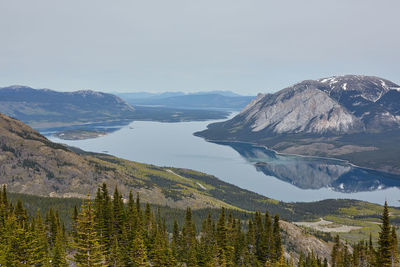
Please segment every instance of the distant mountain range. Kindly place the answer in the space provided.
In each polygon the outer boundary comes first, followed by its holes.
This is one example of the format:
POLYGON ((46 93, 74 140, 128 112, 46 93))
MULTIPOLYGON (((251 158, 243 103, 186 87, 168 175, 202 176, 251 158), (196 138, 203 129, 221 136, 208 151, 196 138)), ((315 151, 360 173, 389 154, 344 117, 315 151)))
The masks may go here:
POLYGON ((400 149, 398 142, 400 138, 400 86, 390 81, 378 77, 354 75, 346 75, 315 80, 309 80, 301 82, 272 94, 260 94, 236 116, 230 120, 209 125, 207 130, 195 134, 213 140, 230 140, 251 142, 268 146, 281 152, 342 158, 365 167, 376 168, 391 172, 400 173, 400 159, 396 156, 400 149))
MULTIPOLYGON (((182 93, 164 93, 160 94, 134 93, 120 94, 128 99, 132 97, 148 101, 158 101, 156 106, 139 106, 135 108, 118 96, 112 94, 86 90, 71 92, 62 92, 46 89, 35 89, 25 86, 18 86, 0 87, 0 112, 20 120, 37 129, 62 131, 71 127, 87 130, 97 129, 107 131, 110 125, 117 126, 124 125, 134 120, 156 121, 167 122, 194 121, 226 118, 230 114, 225 110, 219 110, 208 108, 203 109, 199 107, 203 100, 210 103, 210 95, 200 93, 189 96, 194 98, 192 102, 200 103, 196 105, 189 104, 184 108, 180 108, 170 101, 176 96, 188 97, 182 93)), ((241 97, 214 95, 214 106, 225 105, 221 103, 229 102, 224 107, 239 104, 243 106, 246 104, 241 97)), ((226 95, 235 95, 230 92, 219 92, 226 95)))
POLYGON ((141 93, 118 93, 116 94, 132 105, 139 105, 154 106, 167 107, 191 109, 217 109, 240 110, 245 106, 253 99, 256 97, 252 96, 242 96, 229 91, 212 91, 208 92, 202 92, 187 94, 180 92, 169 92, 157 94, 141 93))
POLYGON ((29 124, 34 127, 45 127, 51 124, 52 126, 56 125, 60 126, 72 124, 81 124, 89 122, 114 120, 118 119, 122 119, 133 114, 134 108, 120 98, 111 94, 86 90, 71 92, 59 92, 47 89, 35 89, 24 86, 9 86, 0 88, 0 112, 19 119, 29 124))
POLYGON ((216 94, 230 97, 241 96, 243 96, 238 94, 231 91, 216 90, 214 91, 207 91, 191 93, 187 93, 179 91, 173 92, 150 93, 146 92, 128 92, 124 93, 118 92, 114 92, 114 94, 121 97, 121 98, 128 99, 143 99, 148 98, 146 99, 152 98, 154 99, 159 98, 163 98, 179 96, 190 95, 197 95, 212 94, 216 94))

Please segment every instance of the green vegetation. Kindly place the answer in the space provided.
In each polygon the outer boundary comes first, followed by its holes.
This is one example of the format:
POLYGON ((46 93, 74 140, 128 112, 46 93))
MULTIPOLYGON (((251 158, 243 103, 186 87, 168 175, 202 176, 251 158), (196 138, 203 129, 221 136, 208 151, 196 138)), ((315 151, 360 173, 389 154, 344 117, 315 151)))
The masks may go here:
MULTIPOLYGON (((362 226, 361 229, 340 235, 350 241, 362 240, 372 231, 375 235, 378 231, 376 222, 380 212, 380 206, 359 201, 351 200, 327 200, 310 203, 286 203, 277 201, 222 181, 213 176, 192 170, 175 168, 162 167, 125 160, 110 155, 85 152, 81 150, 53 143, 23 123, 0 114, 0 133, 2 137, 0 141, 2 169, 0 175, 0 184, 7 184, 8 189, 12 192, 44 196, 58 197, 66 203, 70 201, 78 204, 74 198, 84 198, 87 193, 95 196, 98 183, 106 182, 110 188, 118 187, 123 195, 127 196, 130 190, 141 195, 143 201, 155 205, 184 210, 188 205, 192 208, 195 215, 205 210, 215 210, 221 207, 243 214, 260 210, 266 210, 271 214, 278 214, 286 221, 310 221, 317 220, 322 217, 335 223, 358 226, 362 226)), ((398 209, 392 209, 393 219, 395 223, 400 221, 400 214, 398 209)), ((24 202, 29 204, 35 201, 48 201, 44 198, 35 198, 30 195, 29 200, 24 202)), ((62 219, 68 222, 67 213, 62 219)), ((41 203, 35 207, 44 207, 41 203)), ((30 214, 35 214, 35 210, 30 214)))
MULTIPOLYGON (((392 210, 385 204, 377 243, 373 242, 372 235, 369 242, 360 241, 353 244, 341 242, 336 236, 330 259, 321 259, 313 252, 305 254, 294 247, 288 247, 289 251, 299 252, 299 258, 283 258, 283 245, 290 232, 285 232, 283 236, 278 215, 272 217, 268 211, 263 215, 259 212, 251 213, 234 210, 201 210, 193 211, 189 208, 185 210, 142 204, 139 198, 130 194, 125 204, 122 196, 116 188, 111 198, 106 185, 98 189, 94 199, 65 199, 49 198, 7 193, 4 186, 0 194, 0 264, 12 267, 21 263, 39 266, 52 266, 65 266, 69 262, 74 262, 79 266, 166 266, 251 266, 296 266, 307 267, 311 266, 324 267, 331 261, 331 266, 339 267, 378 266, 397 266, 398 258, 398 240, 395 226, 390 226, 389 213, 392 217, 392 210), (69 217, 69 226, 62 218, 69 217), (34 213, 35 206, 41 208, 34 213)), ((345 213, 356 212, 374 215, 377 207, 367 203, 362 207, 349 204, 347 208, 338 208, 345 213)))
MULTIPOLYGON (((296 203, 296 213, 305 214, 310 214, 310 218, 304 215, 306 221, 318 220, 322 218, 335 224, 342 225, 360 227, 359 229, 346 232, 338 233, 341 239, 343 239, 350 243, 354 243, 363 240, 368 239, 371 234, 373 239, 377 239, 380 228, 379 224, 381 215, 382 207, 381 205, 355 200, 342 200, 325 200, 317 202, 303 203, 296 203)), ((400 211, 398 208, 390 207, 391 220, 393 224, 398 225, 400 220, 400 211)), ((334 240, 330 233, 325 233, 325 240, 334 240)))
POLYGON ((389 220, 389 209, 386 202, 385 203, 381 221, 379 236, 376 248, 373 244, 372 237, 371 235, 368 241, 361 241, 353 245, 351 250, 349 244, 341 242, 338 235, 335 239, 335 243, 331 253, 331 266, 334 267, 367 266, 386 267, 399 266, 398 241, 395 226, 391 226, 389 220))
POLYGON ((104 131, 90 130, 83 130, 77 129, 75 130, 70 130, 58 132, 53 134, 53 136, 66 140, 78 140, 89 139, 98 137, 103 136, 107 134, 108 133, 104 131))
POLYGON ((57 211, 50 208, 43 221, 40 212, 30 217, 19 200, 15 206, 9 201, 5 186, 0 194, 0 264, 7 266, 33 265, 38 266, 66 266, 68 262, 81 266, 248 266, 290 266, 283 256, 280 225, 278 214, 272 219, 267 212, 264 216, 258 212, 247 221, 236 219, 232 213, 227 214, 223 207, 216 221, 209 215, 202 218, 201 230, 197 232, 191 209, 186 210, 181 228, 175 220, 173 230, 169 233, 159 208, 155 214, 147 203, 143 210, 138 196, 134 199, 133 194, 129 195, 128 202, 124 204, 122 196, 116 188, 112 198, 105 184, 98 190, 94 200, 86 199, 82 202, 80 210, 73 208, 71 229, 67 231, 57 211), (244 230, 244 223, 248 231, 244 230))

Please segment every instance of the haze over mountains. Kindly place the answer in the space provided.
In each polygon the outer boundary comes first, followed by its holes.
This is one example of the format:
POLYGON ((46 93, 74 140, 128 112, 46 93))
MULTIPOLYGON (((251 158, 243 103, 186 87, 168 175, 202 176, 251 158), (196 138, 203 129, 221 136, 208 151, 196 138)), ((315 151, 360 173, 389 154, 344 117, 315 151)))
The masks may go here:
POLYGON ((30 87, 17 85, 0 88, 0 112, 23 121, 36 129, 44 129, 53 128, 62 129, 73 126, 90 130, 94 124, 103 126, 108 125, 123 125, 133 120, 149 120, 167 122, 218 119, 227 117, 228 113, 217 109, 240 110, 250 101, 251 97, 240 96, 228 91, 219 91, 186 95, 182 92, 157 94, 143 93, 121 93, 120 97, 112 94, 88 90, 83 90, 72 92, 61 92, 48 89, 35 89, 30 87), (144 106, 132 107, 139 104, 144 106))
POLYGON ((201 92, 189 94, 186 94, 182 92, 169 92, 157 94, 143 93, 118 93, 116 94, 132 105, 140 105, 155 106, 179 108, 192 109, 217 109, 240 110, 250 102, 255 96, 244 96, 228 91, 210 91, 208 92, 201 92))
POLYGON ((394 172, 400 172, 400 161, 392 158, 397 152, 397 148, 390 147, 390 143, 394 144, 398 138, 399 134, 400 119, 399 112, 400 86, 385 79, 369 76, 347 75, 321 79, 316 81, 310 80, 304 81, 279 91, 273 94, 260 94, 236 116, 230 120, 209 125, 208 129, 196 134, 214 140, 230 140, 252 142, 265 145, 282 152, 310 155, 331 156, 352 160, 356 159, 357 163, 366 166, 394 172), (385 161, 376 158, 384 152, 385 161), (373 165, 367 165, 370 160, 373 165))

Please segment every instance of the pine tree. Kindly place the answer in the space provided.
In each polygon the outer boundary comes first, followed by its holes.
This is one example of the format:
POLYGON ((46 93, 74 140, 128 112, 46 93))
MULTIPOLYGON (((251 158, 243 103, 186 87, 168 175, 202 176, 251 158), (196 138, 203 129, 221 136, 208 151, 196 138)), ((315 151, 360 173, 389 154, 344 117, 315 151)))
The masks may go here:
POLYGON ((391 235, 391 239, 392 247, 391 252, 392 266, 397 266, 399 262, 398 255, 398 241, 396 231, 395 225, 394 227, 393 225, 391 235))
POLYGON ((71 230, 71 234, 73 238, 76 238, 77 230, 76 228, 78 215, 78 209, 76 205, 75 204, 72 218, 71 230))
POLYGON ((74 260, 78 267, 79 266, 86 267, 105 266, 100 243, 97 234, 94 229, 94 216, 91 202, 89 197, 82 203, 81 211, 78 216, 77 221, 77 236, 73 246, 76 250, 74 256, 74 260))
POLYGON ((266 211, 265 216, 264 230, 263 239, 263 246, 265 246, 265 256, 264 260, 268 259, 272 259, 274 254, 274 245, 275 245, 273 241, 273 230, 271 217, 268 212, 269 211, 266 211))
POLYGON ((384 209, 381 219, 382 223, 381 227, 380 225, 381 230, 379 234, 378 246, 379 244, 378 251, 378 263, 380 267, 390 267, 392 263, 392 258, 391 253, 392 255, 391 229, 389 219, 389 214, 387 202, 385 200, 384 209))
POLYGON ((331 261, 332 267, 337 267, 339 262, 340 246, 340 240, 338 235, 336 235, 334 243, 335 243, 331 252, 331 261))
POLYGON ((39 266, 49 266, 50 259, 49 250, 45 229, 42 220, 41 216, 39 211, 37 211, 36 216, 32 223, 31 239, 29 243, 29 252, 30 256, 29 263, 30 265, 39 266))
POLYGON ((368 246, 368 250, 367 261, 369 262, 370 266, 375 266, 376 264, 376 254, 377 254, 373 246, 372 238, 372 234, 370 233, 369 241, 368 246))
POLYGON ((66 259, 66 252, 65 245, 62 239, 62 234, 60 233, 58 233, 56 237, 55 243, 52 250, 53 251, 52 253, 51 266, 57 267, 61 267, 68 266, 66 259))
POLYGON ((131 249, 131 253, 130 254, 132 262, 134 267, 142 267, 149 266, 147 259, 147 254, 145 245, 142 238, 141 233, 137 233, 131 249))
POLYGON ((8 266, 14 266, 27 265, 29 262, 29 249, 28 244, 26 227, 24 223, 19 223, 15 214, 10 214, 7 219, 6 224, 7 228, 5 229, 7 233, 5 237, 7 240, 7 251, 5 257, 7 267, 8 266))
POLYGON ((180 239, 179 227, 177 222, 175 218, 174 221, 173 228, 172 239, 171 246, 174 257, 177 257, 178 255, 180 239))
POLYGON ((182 229, 181 248, 183 251, 182 256, 183 254, 185 261, 194 260, 194 258, 190 258, 190 257, 194 256, 190 254, 195 251, 196 251, 196 234, 195 225, 193 221, 192 214, 190 207, 188 207, 186 211, 185 217, 185 221, 182 229))
POLYGON ((216 234, 216 241, 218 257, 220 263, 224 265, 226 265, 227 261, 227 255, 226 255, 228 243, 227 238, 227 229, 226 224, 225 209, 223 208, 222 207, 221 211, 217 225, 216 234))
POLYGON ((273 260, 275 261, 279 261, 281 259, 282 253, 282 244, 280 230, 279 220, 279 216, 277 214, 274 216, 273 233, 273 240, 274 248, 273 246, 274 252, 274 256, 273 260))

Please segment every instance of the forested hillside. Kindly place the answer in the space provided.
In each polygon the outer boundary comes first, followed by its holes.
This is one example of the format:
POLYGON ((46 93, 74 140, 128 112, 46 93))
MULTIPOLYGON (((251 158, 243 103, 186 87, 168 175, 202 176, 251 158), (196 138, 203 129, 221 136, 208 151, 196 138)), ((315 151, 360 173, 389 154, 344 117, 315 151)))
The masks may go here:
POLYGON ((67 229, 57 210, 51 208, 43 217, 39 211, 33 216, 29 216, 20 200, 14 206, 9 200, 5 185, 0 192, 0 264, 6 266, 161 266, 233 266, 320 267, 325 266, 344 267, 383 266, 383 267, 398 266, 398 242, 395 227, 389 224, 389 211, 386 202, 381 220, 382 224, 377 245, 374 246, 372 238, 367 242, 363 241, 355 244, 343 243, 337 236, 329 258, 320 258, 313 252, 297 250, 291 252, 284 244, 284 232, 281 227, 278 215, 256 213, 247 220, 239 219, 222 207, 217 220, 212 219, 211 214, 204 215, 200 225, 194 222, 191 208, 187 208, 181 225, 175 219, 172 230, 167 229, 165 218, 161 214, 161 207, 155 211, 147 204, 142 208, 139 196, 134 197, 131 193, 126 204, 116 188, 112 197, 108 191, 107 187, 104 183, 98 190, 93 201, 88 197, 82 201, 80 208, 75 207, 71 215, 71 228, 67 229))
MULTIPOLYGON (((175 220, 172 232, 167 231, 165 220, 161 215, 160 210, 153 212, 148 204, 143 211, 139 198, 130 194, 126 205, 117 189, 111 197, 105 184, 98 191, 93 201, 88 197, 79 208, 73 209, 71 230, 67 230, 57 211, 50 209, 43 218, 38 211, 34 217, 29 217, 20 200, 14 207, 9 201, 4 186, 0 196, 0 264, 7 266, 33 265, 38 266, 63 266, 74 264, 78 266, 241 266, 261 266, 265 264, 273 266, 293 266, 285 259, 278 215, 272 216, 266 212, 264 216, 258 212, 249 220, 244 221, 233 217, 232 213, 227 213, 223 207, 217 221, 213 220, 210 214, 204 217, 201 226, 194 223, 191 209, 187 208, 183 224, 179 225, 175 220)), ((322 260, 314 259, 320 266, 322 260)))

